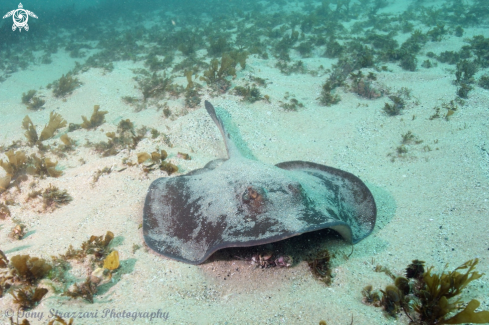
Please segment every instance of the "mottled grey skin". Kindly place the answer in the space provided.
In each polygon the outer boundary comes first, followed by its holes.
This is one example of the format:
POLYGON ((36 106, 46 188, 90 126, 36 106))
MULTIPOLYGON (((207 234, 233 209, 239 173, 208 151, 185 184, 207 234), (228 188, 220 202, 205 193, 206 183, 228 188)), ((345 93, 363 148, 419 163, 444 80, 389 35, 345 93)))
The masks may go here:
POLYGON ((245 152, 245 144, 241 143, 238 134, 225 111, 220 110, 218 115, 212 105, 205 101, 206 110, 219 128, 225 141, 229 159, 212 160, 205 167, 180 176, 159 178, 152 183, 148 191, 143 212, 143 232, 145 240, 149 247, 167 257, 191 264, 200 264, 214 252, 225 247, 244 247, 270 243, 311 231, 327 228, 335 229, 350 243, 355 244, 371 233, 376 223, 376 205, 371 192, 359 178, 345 171, 309 162, 299 161, 284 162, 273 166, 249 158, 245 152))

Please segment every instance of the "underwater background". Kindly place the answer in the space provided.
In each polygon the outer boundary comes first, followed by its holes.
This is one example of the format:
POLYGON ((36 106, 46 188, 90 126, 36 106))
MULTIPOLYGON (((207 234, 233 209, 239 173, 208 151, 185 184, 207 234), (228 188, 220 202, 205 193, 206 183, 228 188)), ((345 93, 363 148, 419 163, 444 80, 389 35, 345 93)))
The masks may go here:
MULTIPOLYGON (((73 324, 321 324, 436 324, 489 323, 488 307, 489 303, 488 269, 489 265, 489 1, 401 1, 397 0, 263 1, 24 1, 22 10, 0 20, 0 252, 0 320, 3 325, 27 319, 30 324, 66 323, 73 317, 73 324), (304 160, 340 169, 358 176, 369 188, 377 203, 377 224, 372 234, 352 247, 333 231, 324 230, 257 247, 223 249, 200 265, 189 265, 157 255, 145 245, 141 229, 144 201, 149 185, 159 177, 175 177, 205 166, 211 160, 228 157, 221 134, 203 107, 205 100, 228 111, 253 155, 269 165, 292 160, 304 160), (435 279, 450 286, 450 294, 437 285, 435 279), (290 263, 275 263, 278 257, 286 257, 290 263)), ((1 1, 1 16, 20 8, 17 2, 1 1)))

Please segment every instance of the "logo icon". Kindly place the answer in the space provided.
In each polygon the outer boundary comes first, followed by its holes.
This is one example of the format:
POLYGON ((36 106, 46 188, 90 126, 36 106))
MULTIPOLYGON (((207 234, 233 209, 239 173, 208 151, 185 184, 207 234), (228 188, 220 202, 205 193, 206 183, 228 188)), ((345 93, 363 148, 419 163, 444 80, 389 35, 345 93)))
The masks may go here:
POLYGON ((23 27, 27 32, 29 29, 29 27, 27 23, 28 21, 28 16, 30 16, 37 19, 38 18, 33 12, 23 9, 23 7, 22 3, 19 3, 18 8, 9 12, 3 16, 3 19, 7 18, 11 16, 13 17, 13 21, 12 30, 15 31, 17 27, 18 28, 20 33, 23 27))

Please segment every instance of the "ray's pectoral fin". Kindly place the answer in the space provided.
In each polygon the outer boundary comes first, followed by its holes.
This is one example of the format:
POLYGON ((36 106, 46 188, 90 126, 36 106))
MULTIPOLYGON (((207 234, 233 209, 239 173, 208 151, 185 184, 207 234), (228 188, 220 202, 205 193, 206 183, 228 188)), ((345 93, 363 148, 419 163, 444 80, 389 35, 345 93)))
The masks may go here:
POLYGON ((359 178, 352 174, 342 170, 310 162, 300 161, 290 161, 277 164, 276 166, 283 169, 307 174, 316 178, 327 191, 331 197, 328 201, 332 208, 336 208, 334 213, 332 213, 337 221, 322 224, 322 228, 330 228, 337 231, 348 241, 354 244, 368 236, 373 230, 375 226, 377 212, 375 200, 372 194, 368 188, 359 178))

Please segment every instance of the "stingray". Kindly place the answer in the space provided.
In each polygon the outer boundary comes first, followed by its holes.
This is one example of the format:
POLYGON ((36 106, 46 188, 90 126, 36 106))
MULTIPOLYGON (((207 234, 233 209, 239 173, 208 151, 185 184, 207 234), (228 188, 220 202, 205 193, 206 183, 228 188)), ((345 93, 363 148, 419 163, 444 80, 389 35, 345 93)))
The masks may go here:
POLYGON ((355 244, 371 233, 376 223, 376 204, 371 192, 359 178, 346 171, 307 161, 289 161, 271 165, 252 159, 227 112, 205 101, 206 110, 221 132, 226 146, 228 158, 210 161, 204 167, 176 177, 165 177, 154 180, 148 189, 143 212, 143 235, 148 246, 161 255, 190 264, 200 264, 216 251, 227 247, 246 247, 271 243, 302 234, 327 228, 335 230, 349 243, 355 244))

